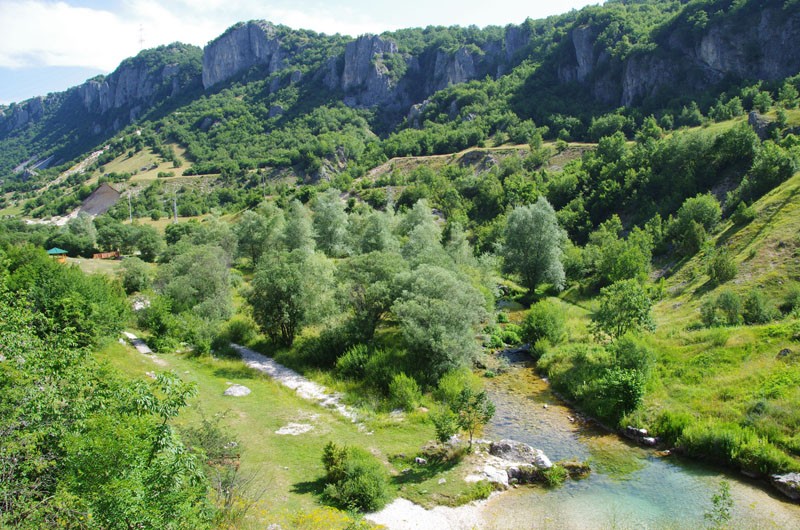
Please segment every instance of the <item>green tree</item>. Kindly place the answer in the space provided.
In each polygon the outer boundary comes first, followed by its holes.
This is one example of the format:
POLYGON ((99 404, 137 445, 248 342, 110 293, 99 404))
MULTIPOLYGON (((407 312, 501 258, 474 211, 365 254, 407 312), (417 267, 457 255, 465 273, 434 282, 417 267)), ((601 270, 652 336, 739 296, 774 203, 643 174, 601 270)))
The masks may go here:
POLYGON ((248 299, 253 309, 254 319, 271 340, 278 344, 290 347, 302 326, 321 319, 329 309, 329 293, 332 282, 333 266, 322 256, 302 250, 296 250, 289 253, 283 252, 265 256, 256 269, 248 299))
POLYGON ((563 289, 565 282, 565 275, 562 263, 562 248, 566 241, 566 233, 559 227, 554 210, 544 197, 540 197, 535 204, 515 208, 509 216, 505 232, 505 243, 502 250, 505 267, 508 271, 519 274, 525 287, 532 291, 540 284, 546 282, 553 284, 557 289, 563 289))
POLYGON ((313 213, 313 225, 317 246, 330 257, 343 257, 349 253, 348 245, 349 225, 345 202, 341 198, 341 192, 333 188, 329 189, 315 197, 312 205, 313 213))
POLYGON ((373 338, 376 327, 389 311, 392 305, 401 293, 401 285, 397 277, 408 269, 408 265, 399 254, 388 252, 372 252, 350 258, 340 266, 338 274, 343 279, 347 302, 353 313, 353 324, 361 340, 368 342, 373 338))
POLYGON ((164 240, 155 228, 147 225, 136 227, 135 244, 136 248, 139 250, 141 259, 147 262, 154 262, 164 249, 164 240))
POLYGON ((613 341, 621 337, 630 331, 653 330, 655 326, 651 314, 652 302, 643 287, 635 280, 622 280, 602 289, 598 308, 592 317, 592 330, 598 338, 608 336, 613 341))
POLYGON ((461 391, 454 403, 450 406, 457 417, 456 421, 459 428, 469 434, 469 447, 471 451, 474 435, 477 430, 490 421, 495 412, 495 406, 488 397, 485 391, 476 392, 469 387, 465 387, 461 391))
POLYGON ((469 361, 479 349, 474 337, 477 326, 486 319, 485 299, 470 283, 453 272, 436 266, 424 265, 405 275, 400 280, 404 286, 403 295, 392 305, 392 312, 398 320, 405 342, 415 356, 416 366, 425 378, 435 381, 444 373, 469 361))
POLYGON ((549 300, 543 300, 538 302, 531 307, 524 320, 522 326, 522 338, 532 346, 540 340, 545 340, 554 345, 560 343, 563 339, 565 332, 565 317, 564 312, 559 305, 549 300))
POLYGON ((313 251, 315 247, 314 231, 310 212, 300 201, 294 200, 290 205, 286 216, 286 220, 284 232, 284 243, 288 251, 299 250, 313 251))
POLYGON ((144 291, 150 287, 151 283, 150 272, 148 266, 141 259, 134 257, 128 257, 122 263, 120 269, 120 278, 125 291, 130 294, 136 292, 144 291))
POLYGON ((169 263, 161 267, 157 279, 157 287, 160 292, 171 300, 172 310, 176 313, 191 311, 201 318, 214 321, 224 320, 230 317, 232 310, 232 304, 230 292, 230 274, 227 261, 227 253, 219 247, 210 245, 202 245, 194 247, 187 247, 185 252, 178 255, 169 263))
POLYGON ((257 265, 262 253, 268 250, 275 250, 274 248, 270 249, 269 243, 273 236, 270 224, 267 218, 255 211, 249 210, 243 213, 239 221, 235 226, 234 230, 238 240, 238 248, 240 252, 249 257, 254 267, 257 265))

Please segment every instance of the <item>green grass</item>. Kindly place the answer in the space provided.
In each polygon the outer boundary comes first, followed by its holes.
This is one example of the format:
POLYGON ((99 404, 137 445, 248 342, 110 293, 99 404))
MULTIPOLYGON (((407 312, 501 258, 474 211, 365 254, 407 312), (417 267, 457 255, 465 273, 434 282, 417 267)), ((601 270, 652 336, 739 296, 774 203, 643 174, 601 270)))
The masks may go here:
MULTIPOLYGON (((689 414, 696 423, 714 419, 753 429, 759 436, 775 445, 800 464, 800 404, 800 320, 785 318, 766 325, 725 327, 708 329, 700 327, 700 306, 706 298, 717 296, 721 289, 731 289, 743 298, 754 289, 761 291, 778 306, 787 294, 791 281, 800 277, 800 173, 796 175, 753 204, 758 216, 746 226, 735 226, 727 220, 710 242, 716 246, 727 246, 738 267, 737 277, 721 286, 712 286, 705 272, 705 256, 701 253, 679 264, 666 283, 667 296, 653 307, 657 330, 645 339, 656 354, 657 362, 642 408, 630 420, 652 428, 663 411, 689 414), (790 350, 790 355, 779 357, 779 351, 790 350)), ((573 289, 561 294, 561 301, 569 303, 568 317, 569 341, 574 342, 590 342, 586 331, 593 303, 573 289)))
MULTIPOLYGON (((383 462, 389 472, 397 478, 409 459, 413 460, 425 443, 434 438, 433 427, 429 424, 425 412, 416 412, 399 419, 386 414, 368 414, 362 429, 348 420, 329 410, 300 398, 293 391, 246 367, 237 359, 220 359, 173 354, 158 355, 163 365, 156 364, 151 356, 141 355, 130 347, 115 342, 106 345, 97 355, 110 363, 131 378, 147 379, 146 371, 172 370, 185 380, 196 383, 199 394, 177 420, 178 425, 198 422, 202 414, 208 417, 225 413, 223 424, 239 437, 243 448, 241 460, 242 472, 258 474, 257 483, 266 489, 254 511, 256 518, 255 525, 274 522, 292 525, 299 514, 316 514, 321 517, 333 517, 329 511, 315 511, 321 504, 322 477, 324 473, 321 458, 323 446, 332 439, 338 444, 360 446, 374 454, 383 462), (298 436, 277 435, 275 431, 291 422, 311 424, 315 427, 311 432, 298 436), (238 398, 223 396, 228 382, 242 384, 253 390, 249 396, 238 398)), ((459 467, 433 467, 421 474, 392 479, 400 494, 427 505, 456 497, 465 490, 459 467), (440 476, 446 478, 445 484, 438 484, 440 476)))

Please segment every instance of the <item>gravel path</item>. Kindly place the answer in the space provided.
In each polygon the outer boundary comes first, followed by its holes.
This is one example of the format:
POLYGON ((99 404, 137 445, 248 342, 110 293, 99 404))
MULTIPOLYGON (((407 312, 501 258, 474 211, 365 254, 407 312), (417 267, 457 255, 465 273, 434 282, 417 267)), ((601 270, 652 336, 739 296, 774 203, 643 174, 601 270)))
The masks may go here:
POLYGON ((316 402, 325 407, 333 410, 352 421, 357 423, 357 415, 355 411, 341 402, 341 394, 331 393, 323 386, 311 381, 294 371, 278 363, 269 357, 242 346, 231 343, 232 348, 238 352, 245 364, 249 367, 264 373, 289 388, 295 390, 298 395, 305 399, 316 402))
POLYGON ((152 350, 151 350, 143 340, 138 338, 134 334, 127 332, 122 332, 136 350, 143 354, 153 354, 152 350))
POLYGON ((392 530, 427 530, 431 529, 444 530, 471 530, 477 528, 485 528, 487 522, 483 514, 483 508, 485 501, 475 502, 455 508, 440 506, 428 510, 403 498, 398 498, 380 511, 365 515, 365 519, 373 523, 382 525, 392 530))

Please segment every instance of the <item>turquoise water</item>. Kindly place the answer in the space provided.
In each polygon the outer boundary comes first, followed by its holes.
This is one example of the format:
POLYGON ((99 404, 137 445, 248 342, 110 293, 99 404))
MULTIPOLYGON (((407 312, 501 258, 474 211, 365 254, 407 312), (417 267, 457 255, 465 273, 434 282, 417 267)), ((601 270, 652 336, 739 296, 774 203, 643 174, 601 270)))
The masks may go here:
POLYGON ((553 396, 547 384, 535 375, 530 367, 515 367, 508 373, 487 381, 487 389, 497 408, 495 416, 485 430, 485 437, 491 439, 511 438, 541 449, 553 460, 574 459, 590 462, 593 471, 587 479, 569 482, 554 491, 536 487, 523 487, 491 499, 486 511, 490 526, 496 528, 554 528, 558 529, 629 528, 705 528, 704 514, 711 508, 711 497, 723 479, 729 481, 735 505, 732 528, 800 528, 800 505, 785 501, 769 488, 740 476, 727 474, 713 468, 641 448, 575 417, 575 413, 553 396))

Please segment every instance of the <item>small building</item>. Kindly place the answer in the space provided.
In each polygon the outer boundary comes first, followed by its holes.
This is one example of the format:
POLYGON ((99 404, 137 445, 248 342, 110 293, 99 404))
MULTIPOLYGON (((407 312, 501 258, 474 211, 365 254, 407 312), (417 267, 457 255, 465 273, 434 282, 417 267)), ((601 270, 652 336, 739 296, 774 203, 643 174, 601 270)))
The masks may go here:
POLYGON ((116 251, 112 251, 97 253, 93 254, 92 259, 120 259, 121 256, 119 250, 114 250, 116 251))
POLYGON ((61 249, 57 247, 53 247, 46 252, 52 259, 61 263, 66 263, 67 259, 68 251, 61 249))

